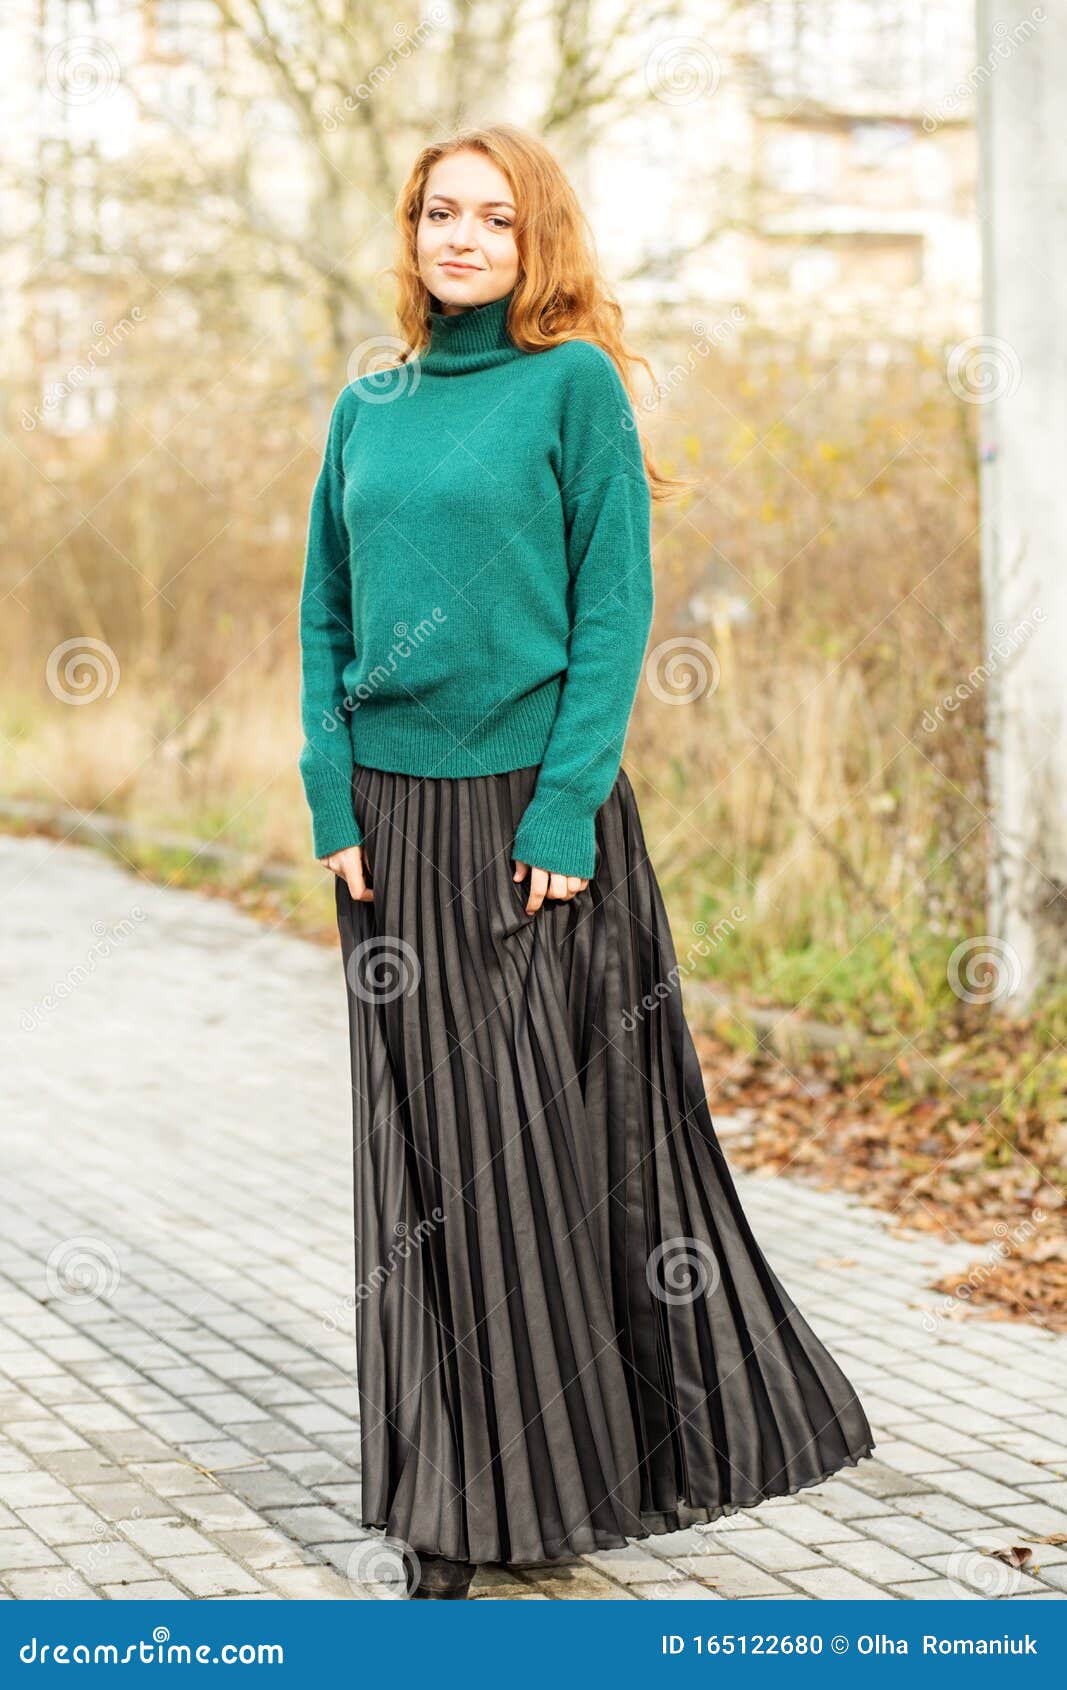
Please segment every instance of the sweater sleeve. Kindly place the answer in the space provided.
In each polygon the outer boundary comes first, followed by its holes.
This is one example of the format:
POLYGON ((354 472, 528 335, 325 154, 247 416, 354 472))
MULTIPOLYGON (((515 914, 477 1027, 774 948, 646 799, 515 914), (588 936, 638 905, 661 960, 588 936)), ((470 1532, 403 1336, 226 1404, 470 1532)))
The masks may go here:
POLYGON ((595 817, 617 777, 652 620, 654 597, 650 539, 651 499, 631 402, 613 361, 599 348, 583 342, 584 352, 573 370, 561 427, 560 483, 566 529, 571 605, 567 668, 556 714, 533 794, 516 831, 512 857, 553 872, 592 878, 596 865, 595 817))
POLYGON ((355 658, 352 624, 349 539, 342 508, 344 476, 341 451, 343 440, 343 391, 333 407, 321 469, 311 499, 299 619, 301 660, 300 706, 304 740, 298 763, 311 816, 314 855, 320 859, 346 847, 364 842, 352 803, 353 754, 350 733, 350 712, 345 705, 344 669, 355 658))

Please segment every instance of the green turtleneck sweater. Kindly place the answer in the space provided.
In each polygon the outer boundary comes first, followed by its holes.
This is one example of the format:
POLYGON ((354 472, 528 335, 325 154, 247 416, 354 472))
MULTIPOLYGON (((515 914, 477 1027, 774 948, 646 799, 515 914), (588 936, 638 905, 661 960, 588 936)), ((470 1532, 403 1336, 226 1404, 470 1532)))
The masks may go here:
POLYGON ((300 612, 302 722, 305 738, 300 760, 317 858, 363 841, 353 805, 352 764, 433 778, 481 776, 539 764, 535 790, 517 828, 511 855, 549 871, 591 878, 596 868, 595 817, 617 775, 651 622, 650 495, 631 403, 612 359, 596 344, 575 339, 535 354, 518 349, 506 330, 510 296, 451 315, 432 313, 430 346, 421 358, 347 384, 335 402, 311 506, 300 612))

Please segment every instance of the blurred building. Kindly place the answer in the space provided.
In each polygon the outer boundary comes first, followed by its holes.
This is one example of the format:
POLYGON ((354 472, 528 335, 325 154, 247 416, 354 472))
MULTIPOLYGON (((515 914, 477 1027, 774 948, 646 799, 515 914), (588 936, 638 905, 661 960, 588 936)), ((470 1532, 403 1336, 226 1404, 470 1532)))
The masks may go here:
MULTIPOLYGON (((976 318, 979 276, 975 207, 973 0, 701 0, 686 21, 651 22, 611 43, 612 67, 634 111, 609 120, 585 156, 576 129, 569 152, 607 270, 631 307, 673 317, 676 328, 697 315, 727 343, 739 323, 818 342, 860 333, 877 349, 886 338, 932 338, 969 332, 976 318)), ((114 404, 108 336, 121 338, 130 277, 139 275, 146 304, 209 253, 224 221, 169 193, 184 171, 224 164, 250 206, 270 213, 264 226, 300 241, 311 190, 300 156, 309 139, 247 44, 224 30, 213 0, 3 0, 0 43, 5 68, 0 113, 7 141, 0 193, 5 238, 0 263, 0 304, 8 330, 8 369, 40 374, 50 428, 71 433, 107 419, 114 404), (145 163, 159 171, 159 201, 144 196, 145 163)), ((537 123, 539 88, 535 52, 504 111, 518 121, 537 123)), ((290 0, 275 0, 265 15, 283 21, 290 0)), ((431 2, 415 0, 410 27, 431 2)))

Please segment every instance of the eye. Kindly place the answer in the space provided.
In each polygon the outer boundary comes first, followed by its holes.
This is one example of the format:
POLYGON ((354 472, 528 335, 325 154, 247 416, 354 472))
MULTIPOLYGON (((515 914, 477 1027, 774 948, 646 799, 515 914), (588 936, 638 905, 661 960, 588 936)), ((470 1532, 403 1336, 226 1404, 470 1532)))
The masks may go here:
POLYGON ((429 221, 436 221, 440 215, 447 217, 448 213, 446 209, 442 207, 435 207, 430 210, 427 215, 429 221))
POLYGON ((491 222, 507 229, 512 227, 511 221, 499 214, 493 214, 490 218, 491 222))

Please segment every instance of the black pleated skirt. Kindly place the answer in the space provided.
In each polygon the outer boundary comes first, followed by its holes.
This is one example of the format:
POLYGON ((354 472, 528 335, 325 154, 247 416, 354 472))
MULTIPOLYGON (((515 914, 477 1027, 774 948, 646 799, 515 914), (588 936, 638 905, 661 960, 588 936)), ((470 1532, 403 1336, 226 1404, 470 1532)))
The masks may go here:
POLYGON ((852 1386, 792 1303, 754 1239, 717 1140, 680 994, 675 949, 629 778, 622 770, 596 820, 596 874, 578 898, 526 914, 527 884, 512 881, 514 830, 533 792, 537 768, 464 779, 429 779, 356 767, 352 796, 370 864, 374 903, 355 902, 341 878, 335 888, 349 1009, 354 1136, 356 1369, 361 1420, 362 1520, 415 1550, 485 1564, 533 1565, 677 1529, 805 1488, 871 1453, 872 1433, 852 1386))

